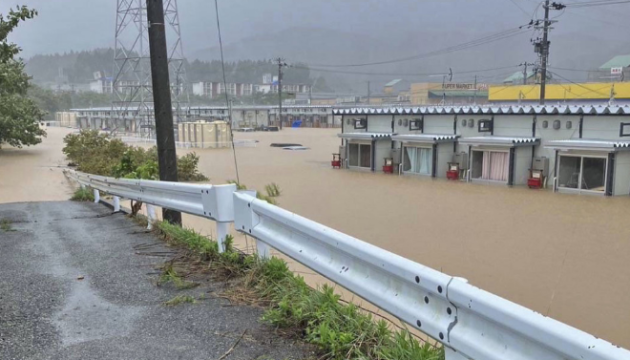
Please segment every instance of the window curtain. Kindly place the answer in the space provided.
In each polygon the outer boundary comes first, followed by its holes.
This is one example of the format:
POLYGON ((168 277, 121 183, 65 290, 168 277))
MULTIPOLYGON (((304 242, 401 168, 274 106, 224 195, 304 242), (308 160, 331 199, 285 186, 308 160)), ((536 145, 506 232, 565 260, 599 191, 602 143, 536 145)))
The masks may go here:
POLYGON ((404 160, 403 171, 410 172, 416 172, 415 169, 416 163, 416 148, 410 147, 405 147, 404 150, 404 160))
POLYGON ((491 179, 490 168, 491 170, 490 152, 485 151, 483 152, 482 167, 482 174, 481 178, 487 180, 491 179))
POLYGON ((509 154, 504 152, 490 152, 490 180, 499 181, 508 181, 509 158, 509 154))
POLYGON ((417 148, 418 152, 417 156, 419 163, 417 168, 419 174, 428 175, 430 174, 431 170, 432 157, 431 156, 431 149, 423 148, 417 148))
POLYGON ((509 153, 503 152, 495 152, 483 151, 482 175, 482 179, 486 180, 499 181, 508 181, 509 161, 509 153))
POLYGON ((426 175, 430 175, 431 171, 432 157, 432 153, 431 149, 426 148, 406 147, 404 149, 404 160, 403 171, 413 173, 426 175))

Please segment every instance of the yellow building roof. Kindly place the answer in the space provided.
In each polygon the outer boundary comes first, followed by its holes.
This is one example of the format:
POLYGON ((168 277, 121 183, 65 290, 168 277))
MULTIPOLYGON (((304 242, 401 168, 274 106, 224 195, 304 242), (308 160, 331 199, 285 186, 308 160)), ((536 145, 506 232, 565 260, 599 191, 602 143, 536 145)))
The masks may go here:
MULTIPOLYGON (((630 82, 620 82, 616 83, 585 83, 563 84, 550 84, 546 86, 545 100, 577 100, 600 99, 609 99, 611 95, 611 90, 614 89, 614 97, 617 99, 630 99, 630 82)), ((488 97, 489 101, 509 101, 528 100, 538 100, 540 97, 540 85, 520 85, 518 86, 490 86, 488 97)))

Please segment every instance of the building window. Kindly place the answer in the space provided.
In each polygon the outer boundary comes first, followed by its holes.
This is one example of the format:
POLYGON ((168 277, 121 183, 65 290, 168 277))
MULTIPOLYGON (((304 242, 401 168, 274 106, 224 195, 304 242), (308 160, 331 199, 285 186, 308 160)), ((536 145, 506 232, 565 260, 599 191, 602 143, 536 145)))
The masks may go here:
POLYGON ((558 171, 558 187, 560 188, 603 193, 605 191, 607 158, 571 156, 560 156, 558 171))
POLYGON ((354 167, 371 168, 371 145, 366 144, 349 143, 349 166, 354 167))
POLYGON ((475 179, 504 182, 508 182, 509 162, 509 152, 479 151, 473 151, 472 158, 471 177, 475 179))
POLYGON ((419 130, 422 131, 423 129, 423 122, 421 119, 417 119, 415 120, 411 120, 409 123, 409 130, 413 130, 411 131, 417 130, 415 131, 419 130))
POLYGON ((399 119, 398 122, 398 126, 402 126, 403 121, 401 120, 403 119, 399 119))
POLYGON ((357 129, 366 129, 367 127, 367 119, 355 119, 354 122, 354 128, 357 129))
POLYGON ((490 134, 493 130, 493 121, 491 120, 479 120, 478 123, 478 132, 490 132, 490 134))
POLYGON ((461 124, 462 127, 466 127, 467 125, 467 121, 466 119, 462 119, 461 124))
POLYGON ((347 119, 346 123, 347 125, 351 125, 352 124, 352 120, 351 119, 347 119))
POLYGON ((469 128, 473 128, 474 126, 475 121, 474 119, 470 119, 468 122, 468 124, 469 128))
POLYGON ((556 130, 559 130, 561 126, 561 124, 560 120, 554 120, 553 124, 553 128, 556 130))
POLYGON ((545 119, 542 123, 542 128, 547 129, 548 127, 548 121, 546 120, 545 119))
POLYGON ((572 123, 571 121, 567 121, 565 127, 566 125, 566 129, 571 129, 572 127, 572 123))
POLYGON ((432 159, 432 149, 430 148, 404 147, 403 168, 403 172, 424 175, 431 175, 432 159))
POLYGON ((620 137, 626 137, 630 136, 630 123, 621 123, 620 126, 620 137))
POLYGON ((409 122, 408 119, 404 119, 404 126, 407 127, 409 122))

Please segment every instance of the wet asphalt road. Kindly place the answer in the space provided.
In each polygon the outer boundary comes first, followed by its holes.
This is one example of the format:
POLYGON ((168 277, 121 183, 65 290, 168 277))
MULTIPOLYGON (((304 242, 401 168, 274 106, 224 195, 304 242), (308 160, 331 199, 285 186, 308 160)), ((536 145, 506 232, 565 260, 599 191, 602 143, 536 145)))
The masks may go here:
MULTIPOLYGON (((0 219, 9 219, 13 231, 0 231, 0 360, 43 359, 134 359, 170 360, 179 359, 218 359, 228 351, 246 329, 246 335, 225 359, 272 359, 303 358, 308 356, 304 347, 274 336, 272 329, 259 323, 260 310, 248 307, 228 306, 225 300, 207 298, 196 303, 167 307, 163 303, 182 293, 176 290, 154 285, 158 275, 156 268, 165 258, 138 254, 142 252, 170 251, 160 241, 121 214, 112 214, 105 206, 89 203, 57 202, 0 204, 0 219)), ((206 289, 188 290, 191 295, 200 296, 206 289)))

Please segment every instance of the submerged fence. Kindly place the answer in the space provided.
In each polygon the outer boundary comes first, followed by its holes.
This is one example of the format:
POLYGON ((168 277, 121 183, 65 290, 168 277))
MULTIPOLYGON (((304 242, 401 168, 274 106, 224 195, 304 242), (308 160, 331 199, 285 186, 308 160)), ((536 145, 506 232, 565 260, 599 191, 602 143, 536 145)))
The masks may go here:
MULTIPOLYGON (((447 360, 471 359, 476 360, 630 360, 630 352, 594 336, 547 317, 469 284, 466 279, 450 276, 397 255, 258 199, 253 191, 237 191, 235 185, 205 185, 139 180, 117 179, 86 174, 70 170, 65 173, 80 184, 94 189, 96 203, 101 191, 114 196, 114 204, 118 211, 121 197, 210 219, 216 221, 219 246, 221 252, 229 224, 233 222, 236 230, 255 238, 259 257, 269 257, 271 248, 275 249, 388 312, 443 344, 447 360)), ((154 218, 153 211, 149 210, 149 225, 154 218)))

